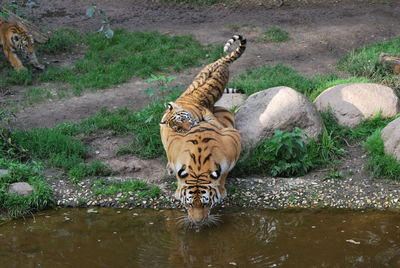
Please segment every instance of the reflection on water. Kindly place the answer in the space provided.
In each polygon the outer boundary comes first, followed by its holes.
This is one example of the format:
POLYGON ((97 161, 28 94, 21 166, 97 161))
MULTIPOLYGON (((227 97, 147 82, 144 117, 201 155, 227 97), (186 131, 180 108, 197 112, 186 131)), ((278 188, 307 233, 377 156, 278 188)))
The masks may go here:
POLYGON ((354 212, 300 211, 296 212, 261 210, 242 212, 224 210, 222 216, 223 224, 215 227, 202 229, 198 232, 177 227, 175 219, 184 213, 176 210, 157 211, 149 210, 131 210, 97 209, 98 213, 87 213, 86 209, 42 212, 33 219, 19 220, 0 225, 0 267, 196 267, 380 267, 400 267, 400 213, 378 212, 354 212))

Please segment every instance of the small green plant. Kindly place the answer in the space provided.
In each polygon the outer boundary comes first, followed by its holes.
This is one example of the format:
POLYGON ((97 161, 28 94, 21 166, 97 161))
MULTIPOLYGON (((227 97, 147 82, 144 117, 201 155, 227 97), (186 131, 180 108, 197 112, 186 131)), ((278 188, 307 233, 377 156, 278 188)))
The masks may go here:
POLYGON ((312 157, 310 156, 306 142, 304 140, 305 133, 298 128, 295 128, 293 132, 286 132, 279 130, 275 130, 273 137, 264 141, 255 148, 254 152, 251 153, 245 161, 238 163, 237 168, 241 171, 251 169, 252 173, 268 174, 269 173, 274 176, 300 176, 305 174, 309 169, 313 167, 312 157))
POLYGON ((102 32, 106 38, 111 39, 114 35, 114 31, 111 29, 110 24, 110 19, 106 16, 105 11, 101 10, 103 9, 98 8, 96 4, 91 4, 93 5, 86 10, 86 15, 90 18, 94 16, 95 15, 97 15, 101 17, 101 26, 98 32, 102 32))
POLYGON ((324 180, 334 179, 338 180, 342 180, 344 178, 342 174, 340 172, 336 171, 332 171, 332 172, 327 173, 325 176, 324 180))
POLYGON ((69 170, 68 175, 73 183, 77 183, 81 181, 83 178, 93 176, 107 176, 111 174, 111 171, 106 165, 99 161, 94 161, 94 162, 87 164, 80 164, 74 167, 69 170))
POLYGON ((151 74, 151 77, 146 80, 148 82, 156 82, 157 84, 157 89, 152 88, 152 87, 145 90, 145 93, 149 95, 151 97, 155 95, 156 93, 161 96, 161 101, 165 101, 167 96, 173 92, 181 89, 178 86, 171 88, 169 84, 176 78, 175 76, 157 75, 151 74))
POLYGON ((266 30, 264 34, 259 40, 261 42, 267 42, 265 43, 274 42, 285 42, 289 40, 290 38, 289 33, 283 30, 276 27, 272 27, 267 30, 266 30))
POLYGON ((381 137, 381 129, 377 129, 370 137, 368 137, 364 145, 369 155, 369 159, 367 164, 367 168, 371 171, 373 178, 385 178, 397 180, 400 179, 400 162, 396 160, 393 156, 385 154, 384 143, 381 137))

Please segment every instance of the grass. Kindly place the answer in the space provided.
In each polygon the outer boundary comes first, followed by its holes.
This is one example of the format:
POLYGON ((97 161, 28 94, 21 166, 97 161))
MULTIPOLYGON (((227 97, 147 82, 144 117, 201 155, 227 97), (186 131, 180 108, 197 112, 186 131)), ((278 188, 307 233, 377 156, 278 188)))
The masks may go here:
POLYGON ((15 160, 11 160, 4 157, 0 156, 0 169, 6 169, 10 173, 0 178, 0 208, 2 212, 13 218, 20 217, 35 211, 41 210, 54 205, 54 199, 52 193, 51 187, 50 187, 41 173, 42 167, 38 162, 33 162, 23 163, 15 160), (9 193, 8 190, 9 185, 15 182, 28 182, 34 189, 32 195, 28 196, 21 196, 9 193))
POLYGON ((160 193, 160 188, 156 187, 151 187, 145 182, 141 180, 132 180, 117 182, 119 181, 108 181, 104 179, 99 179, 93 183, 93 187, 92 188, 94 195, 114 195, 120 193, 128 194, 130 192, 134 192, 137 196, 142 197, 156 198, 160 193))
POLYGON ((338 68, 355 76, 359 76, 366 77, 375 81, 386 84, 399 92, 400 88, 400 75, 395 75, 390 71, 386 70, 379 62, 379 54, 382 52, 393 54, 400 54, 400 37, 395 39, 386 41, 363 47, 356 49, 352 51, 338 62, 337 66, 338 68))
POLYGON ((319 75, 309 78, 303 76, 290 67, 279 64, 274 66, 263 66, 259 68, 250 69, 239 75, 233 78, 233 80, 229 83, 229 87, 239 88, 245 91, 247 96, 262 90, 278 86, 288 86, 311 98, 315 98, 318 94, 329 87, 339 84, 354 82, 368 82, 369 80, 365 78, 355 78, 343 79, 334 74, 323 75, 319 75))
POLYGON ((270 27, 272 28, 267 29, 263 34, 258 40, 260 42, 266 43, 277 42, 285 42, 291 39, 289 33, 279 28, 275 27, 270 27))
POLYGON ((45 54, 57 54, 75 51, 77 47, 86 46, 84 58, 75 62, 71 67, 64 67, 50 66, 42 73, 38 73, 29 67, 21 72, 13 71, 9 65, 5 65, 4 71, 0 73, 0 85, 31 85, 37 81, 44 82, 60 82, 69 84, 73 90, 74 94, 79 95, 84 88, 101 89, 124 82, 133 77, 146 78, 155 73, 179 72, 187 67, 199 65, 205 60, 213 61, 223 54, 222 46, 210 47, 205 47, 188 35, 182 35, 170 36, 161 34, 157 32, 128 32, 124 30, 116 30, 113 39, 108 39, 98 33, 92 33, 84 35, 72 30, 60 29, 54 33, 46 44, 39 46, 38 51, 45 54))
POLYGON ((156 32, 128 32, 124 30, 116 30, 113 39, 107 39, 98 34, 89 34, 86 39, 88 50, 83 59, 76 62, 72 68, 51 68, 41 77, 41 81, 57 81, 69 83, 76 90, 87 88, 99 89, 125 82, 132 77, 138 77, 145 78, 154 73, 161 72, 178 72, 187 67, 200 64, 200 59, 205 59, 207 55, 214 54, 211 50, 204 47, 190 36, 168 36, 160 34, 156 32))
POLYGON ((40 53, 49 54, 53 54, 55 55, 61 53, 71 52, 75 49, 80 45, 83 45, 82 42, 85 38, 85 36, 77 31, 70 29, 59 29, 52 34, 49 39, 45 44, 39 44, 36 50, 40 53))
POLYGON ((367 164, 367 168, 371 171, 372 176, 375 178, 384 178, 396 180, 400 180, 400 162, 396 160, 393 156, 385 154, 384 149, 384 143, 381 137, 381 129, 378 128, 366 141, 364 144, 364 146, 367 151, 369 155, 369 159, 367 164))
POLYGON ((111 171, 106 165, 99 161, 94 161, 94 162, 87 164, 80 163, 69 170, 68 175, 72 182, 76 183, 80 181, 84 178, 87 177, 102 176, 106 176, 111 175, 111 171))

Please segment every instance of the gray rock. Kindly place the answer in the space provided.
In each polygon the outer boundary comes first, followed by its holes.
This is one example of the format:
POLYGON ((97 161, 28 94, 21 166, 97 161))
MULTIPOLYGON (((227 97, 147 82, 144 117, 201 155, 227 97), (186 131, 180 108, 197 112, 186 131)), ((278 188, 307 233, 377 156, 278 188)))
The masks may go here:
POLYGON ((0 178, 4 176, 9 174, 9 171, 8 170, 0 169, 0 178))
POLYGON ((244 94, 240 94, 234 93, 235 94, 230 93, 226 93, 224 94, 223 94, 221 99, 217 102, 216 102, 215 106, 220 106, 230 109, 237 107, 243 104, 245 100, 245 96, 244 94))
POLYGON ((14 183, 10 184, 9 189, 9 193, 12 193, 25 196, 28 196, 32 194, 34 190, 32 186, 29 184, 25 182, 16 182, 18 183, 14 183))
POLYGON ((384 142, 385 153, 393 156, 398 160, 400 161, 400 118, 397 118, 397 119, 388 124, 382 131, 382 138, 384 142))
POLYGON ((400 112, 400 103, 398 98, 392 89, 383 85, 368 83, 349 83, 347 84, 338 85, 327 89, 316 98, 315 103, 319 111, 325 111, 331 109, 339 124, 353 128, 360 124, 362 120, 374 117, 379 112, 379 110, 384 117, 391 117, 400 112))
POLYGON ((309 138, 316 138, 321 132, 323 126, 321 118, 315 106, 304 96, 300 93, 288 87, 281 86, 268 89, 258 92, 250 96, 240 108, 236 115, 236 128, 240 131, 242 139, 242 145, 245 152, 252 148, 265 138, 272 138, 273 132, 277 129, 290 132, 296 127, 303 129, 309 138))

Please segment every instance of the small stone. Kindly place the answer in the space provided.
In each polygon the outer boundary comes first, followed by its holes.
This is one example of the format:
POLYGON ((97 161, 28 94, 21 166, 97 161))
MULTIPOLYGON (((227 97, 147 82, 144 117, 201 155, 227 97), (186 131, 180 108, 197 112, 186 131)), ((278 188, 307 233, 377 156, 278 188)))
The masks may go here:
POLYGON ((98 213, 98 211, 94 209, 89 209, 88 208, 87 213, 98 213))
POLYGON ((9 171, 4 169, 0 169, 0 178, 9 174, 9 171))
POLYGON ((34 190, 32 186, 29 184, 25 182, 18 182, 16 183, 12 183, 9 187, 9 193, 13 193, 18 195, 27 196, 31 195, 32 194, 34 190))

